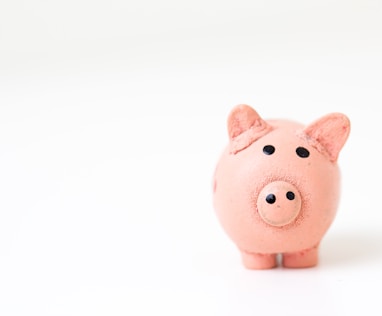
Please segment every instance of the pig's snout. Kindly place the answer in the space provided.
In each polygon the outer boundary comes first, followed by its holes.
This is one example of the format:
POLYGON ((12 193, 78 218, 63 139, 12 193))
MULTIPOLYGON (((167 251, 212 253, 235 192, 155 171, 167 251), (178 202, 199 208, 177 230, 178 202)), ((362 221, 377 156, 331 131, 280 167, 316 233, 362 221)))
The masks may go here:
POLYGON ((301 209, 301 197, 299 192, 295 186, 290 183, 282 181, 277 181, 267 184, 260 192, 257 202, 257 207, 259 214, 264 221, 270 225, 279 227, 291 223, 298 215, 301 209))

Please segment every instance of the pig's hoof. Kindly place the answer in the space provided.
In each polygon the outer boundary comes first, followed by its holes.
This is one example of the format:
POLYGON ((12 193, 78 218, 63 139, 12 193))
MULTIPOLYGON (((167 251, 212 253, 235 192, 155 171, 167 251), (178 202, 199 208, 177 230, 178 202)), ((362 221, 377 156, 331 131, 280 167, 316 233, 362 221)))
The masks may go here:
POLYGON ((243 251, 241 251, 243 265, 248 269, 270 269, 276 267, 277 265, 276 255, 274 254, 268 254, 250 253, 243 251))
POLYGON ((287 268, 307 268, 316 266, 318 262, 318 246, 316 246, 316 247, 298 252, 290 253, 285 253, 283 254, 282 265, 287 268))

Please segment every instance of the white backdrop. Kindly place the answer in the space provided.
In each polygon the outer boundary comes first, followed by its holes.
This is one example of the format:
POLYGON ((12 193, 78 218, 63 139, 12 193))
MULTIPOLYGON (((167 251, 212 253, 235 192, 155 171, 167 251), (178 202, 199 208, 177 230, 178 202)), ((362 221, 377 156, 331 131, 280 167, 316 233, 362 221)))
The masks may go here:
POLYGON ((0 315, 341 315, 354 314, 381 315, 380 286, 382 279, 382 212, 380 198, 381 160, 382 2, 369 0, 341 1, 153 1, 91 0, 47 1, 2 0, 0 8, 0 315), (339 158, 343 177, 341 203, 336 220, 322 242, 320 266, 312 269, 298 270, 277 269, 266 271, 249 271, 242 268, 238 251, 220 228, 212 209, 211 182, 216 161, 227 140, 226 117, 231 108, 238 103, 249 103, 265 118, 287 118, 307 123, 329 112, 344 112, 352 121, 352 133, 339 158))

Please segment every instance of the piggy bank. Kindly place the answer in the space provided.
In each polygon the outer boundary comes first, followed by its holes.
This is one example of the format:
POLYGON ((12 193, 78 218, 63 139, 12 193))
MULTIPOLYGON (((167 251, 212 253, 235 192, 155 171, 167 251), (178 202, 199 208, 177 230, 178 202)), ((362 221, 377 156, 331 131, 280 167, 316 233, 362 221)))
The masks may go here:
POLYGON ((284 267, 293 268, 313 267, 318 263, 318 249, 320 242, 334 219, 339 201, 340 175, 337 160, 339 153, 347 139, 350 131, 350 122, 345 115, 338 113, 329 114, 306 126, 287 120, 263 120, 252 107, 245 105, 238 105, 231 112, 228 118, 228 128, 229 142, 222 154, 215 171, 213 182, 213 203, 218 218, 224 230, 240 250, 244 266, 249 269, 267 269, 277 266, 279 260, 284 267), (280 253, 282 260, 276 259, 280 253))

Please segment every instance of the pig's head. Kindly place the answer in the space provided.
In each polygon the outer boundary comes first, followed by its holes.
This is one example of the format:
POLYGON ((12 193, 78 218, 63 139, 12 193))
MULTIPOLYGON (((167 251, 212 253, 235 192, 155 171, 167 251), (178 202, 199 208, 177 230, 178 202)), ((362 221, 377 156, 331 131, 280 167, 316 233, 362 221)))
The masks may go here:
POLYGON ((215 195, 215 207, 223 225, 230 235, 240 244, 251 243, 251 237, 265 239, 268 232, 277 244, 277 234, 287 230, 295 230, 296 238, 304 238, 303 223, 315 233, 318 241, 332 222, 336 210, 339 192, 339 173, 336 162, 339 154, 349 134, 350 124, 346 116, 339 113, 329 114, 305 127, 297 123, 283 120, 264 121, 254 109, 246 105, 239 105, 233 109, 228 118, 229 145, 216 170, 214 187, 215 195))

